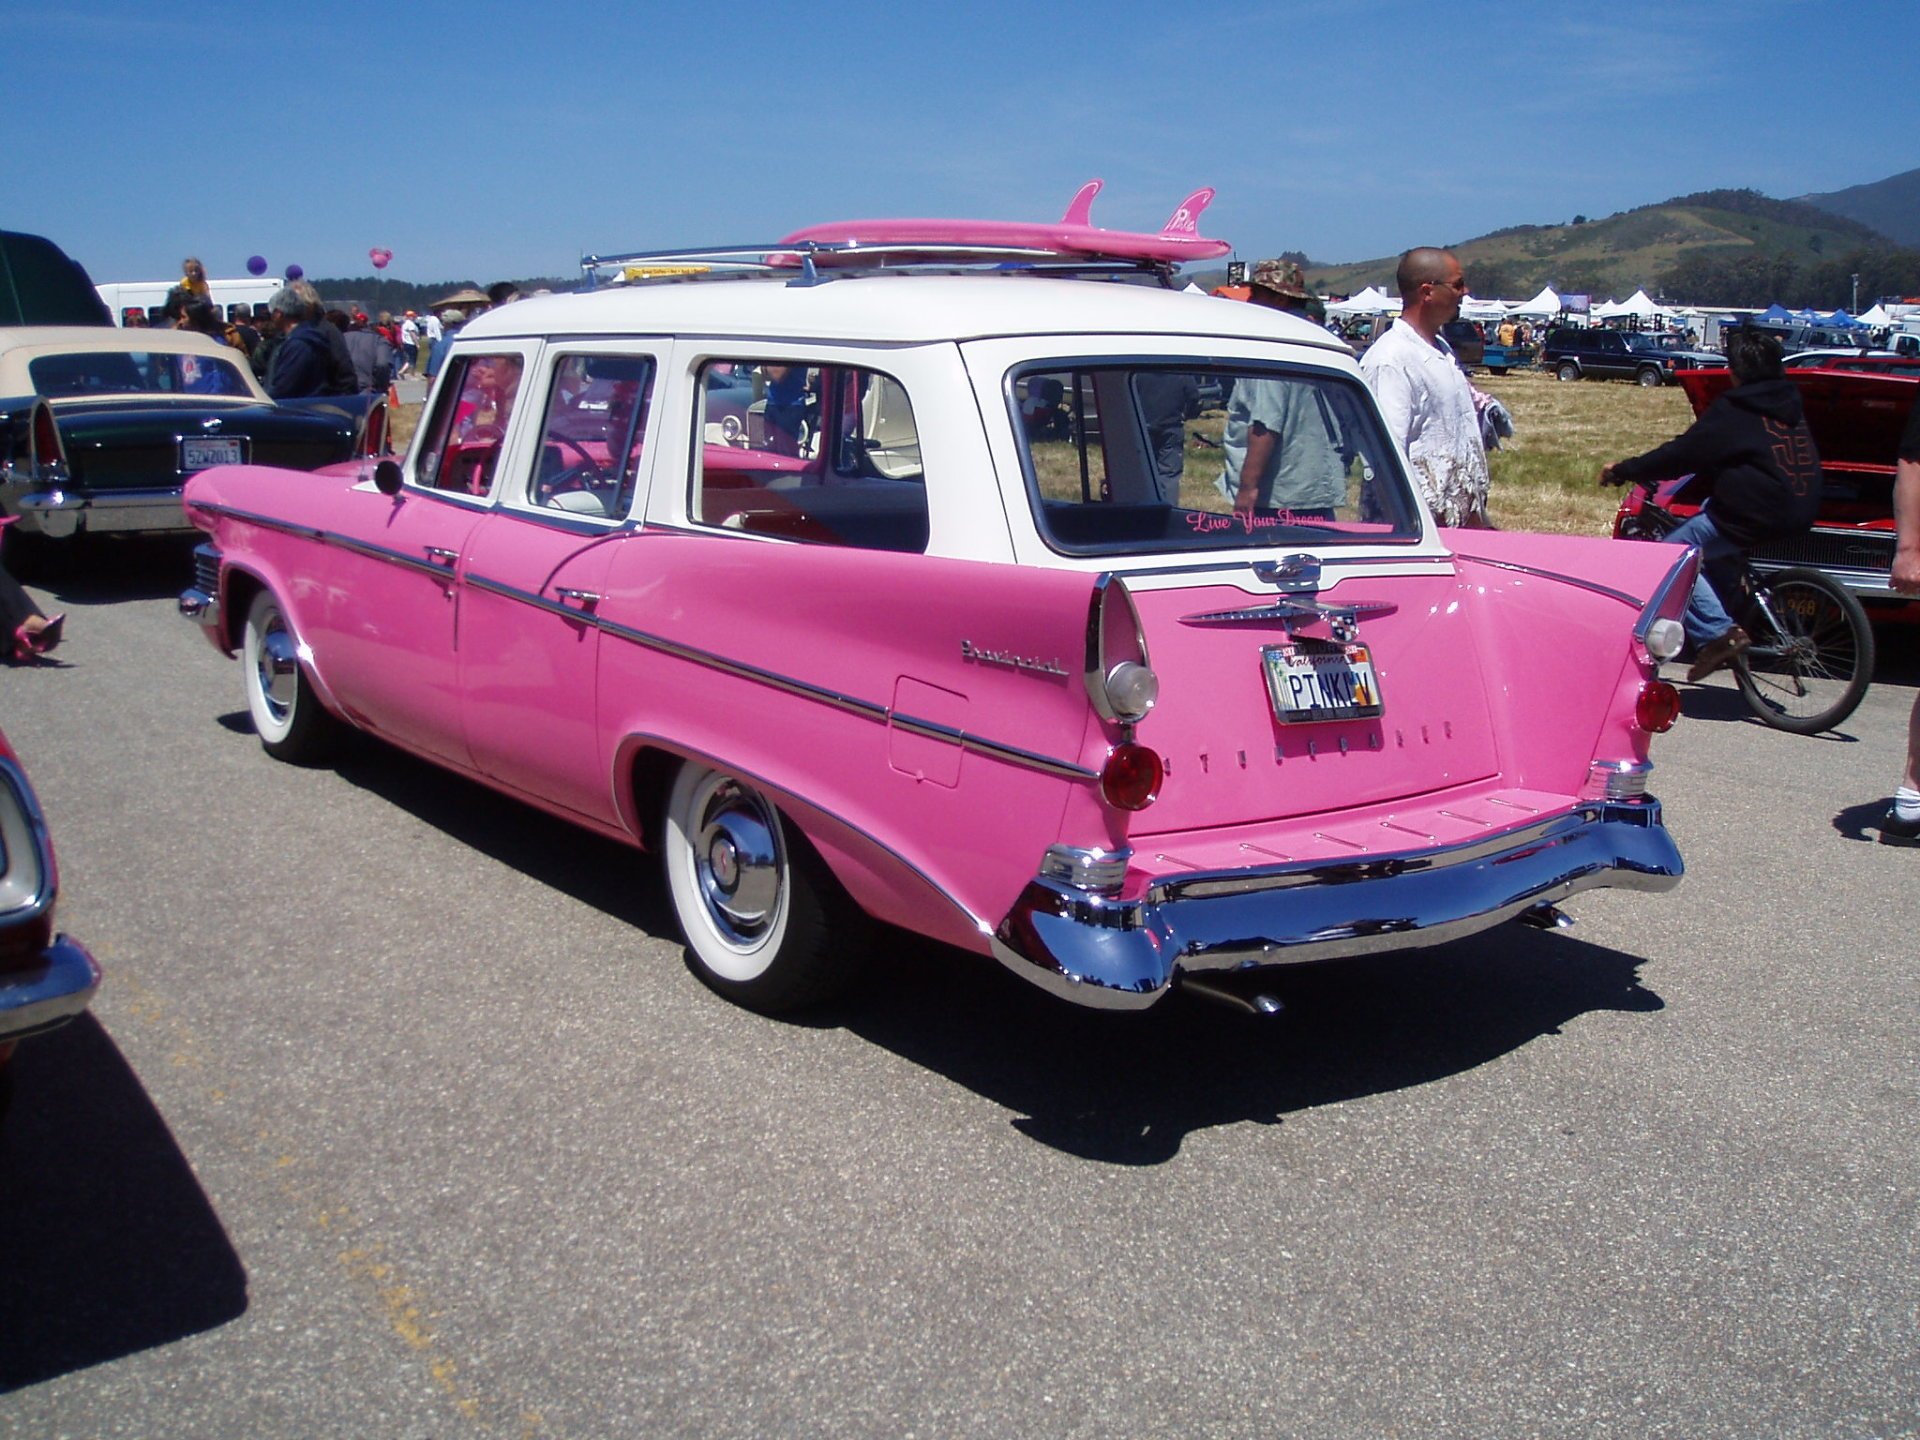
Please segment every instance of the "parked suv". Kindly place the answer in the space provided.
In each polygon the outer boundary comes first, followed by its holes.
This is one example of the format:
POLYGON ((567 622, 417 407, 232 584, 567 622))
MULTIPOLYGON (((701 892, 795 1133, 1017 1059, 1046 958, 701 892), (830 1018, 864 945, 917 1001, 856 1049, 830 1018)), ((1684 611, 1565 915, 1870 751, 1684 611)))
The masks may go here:
POLYGON ((1712 352, 1668 349, 1657 343, 1652 337, 1608 329, 1560 329, 1549 332, 1539 362, 1564 382, 1589 378, 1625 378, 1651 388, 1667 382, 1679 370, 1725 368, 1725 358, 1712 352))

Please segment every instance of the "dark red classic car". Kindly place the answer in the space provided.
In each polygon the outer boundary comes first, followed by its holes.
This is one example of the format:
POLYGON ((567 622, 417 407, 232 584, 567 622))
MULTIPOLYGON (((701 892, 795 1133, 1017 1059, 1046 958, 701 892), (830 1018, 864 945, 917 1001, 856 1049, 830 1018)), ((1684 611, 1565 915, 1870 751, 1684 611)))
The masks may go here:
MULTIPOLYGON (((1868 603, 1908 604, 1891 590, 1890 573, 1895 541, 1891 490, 1897 447, 1920 388, 1920 360, 1881 361, 1871 369, 1842 366, 1791 369, 1786 373, 1799 387, 1822 462, 1824 492, 1820 515, 1808 534, 1758 547, 1751 558, 1755 569, 1765 572, 1802 565, 1826 572, 1868 603)), ((1677 375, 1697 416, 1734 381, 1728 370, 1699 370, 1677 375)), ((1663 488, 1663 499, 1676 514, 1689 515, 1698 508, 1685 502, 1683 486, 1663 488)), ((1614 525, 1618 536, 1623 519, 1639 509, 1639 495, 1630 489, 1614 525)))

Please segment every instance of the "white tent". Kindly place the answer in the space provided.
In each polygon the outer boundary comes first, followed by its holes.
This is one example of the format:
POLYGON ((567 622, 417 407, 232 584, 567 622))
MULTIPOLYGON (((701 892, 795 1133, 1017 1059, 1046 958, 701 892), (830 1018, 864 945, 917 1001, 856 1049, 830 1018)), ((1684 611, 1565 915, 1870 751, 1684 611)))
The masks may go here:
POLYGON ((1512 314, 1528 316, 1557 316, 1563 307, 1559 295, 1549 286, 1544 288, 1534 299, 1514 306, 1512 314))
POLYGON ((1463 301, 1460 313, 1462 318, 1473 321, 1498 321, 1504 319, 1508 313, 1508 304, 1498 300, 1485 300, 1469 296, 1463 301))
POLYGON ((1868 326, 1882 326, 1891 324, 1894 317, 1881 305, 1876 303, 1873 307, 1856 318, 1861 323, 1868 326))
POLYGON ((1664 313, 1662 309, 1652 301, 1643 289, 1639 289, 1626 301, 1621 303, 1615 312, 1615 314, 1643 319, 1649 319, 1664 313))
POLYGON ((1329 314, 1345 315, 1364 314, 1374 315, 1399 312, 1401 306, 1399 300, 1389 296, 1372 286, 1367 287, 1344 301, 1330 302, 1326 307, 1329 314))

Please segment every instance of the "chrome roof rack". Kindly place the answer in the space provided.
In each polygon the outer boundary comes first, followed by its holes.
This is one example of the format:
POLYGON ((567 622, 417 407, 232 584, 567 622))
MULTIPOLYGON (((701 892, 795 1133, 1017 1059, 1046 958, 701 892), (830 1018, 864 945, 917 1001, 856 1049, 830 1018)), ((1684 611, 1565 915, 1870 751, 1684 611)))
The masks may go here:
POLYGON ((986 244, 911 242, 826 242, 810 240, 757 245, 703 247, 582 255, 581 264, 587 290, 606 284, 665 283, 780 276, 792 285, 809 286, 828 280, 881 273, 952 274, 1002 273, 1113 279, 1152 279, 1172 289, 1177 266, 1167 261, 1069 253, 1045 248, 986 244), (602 270, 618 270, 615 278, 603 277, 602 270))

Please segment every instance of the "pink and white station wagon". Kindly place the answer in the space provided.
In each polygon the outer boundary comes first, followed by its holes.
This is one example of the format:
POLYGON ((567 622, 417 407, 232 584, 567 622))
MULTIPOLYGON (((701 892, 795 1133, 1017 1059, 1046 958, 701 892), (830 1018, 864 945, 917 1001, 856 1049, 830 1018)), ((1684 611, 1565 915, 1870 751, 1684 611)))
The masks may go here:
POLYGON ((991 957, 1069 1001, 1143 1008, 1179 985, 1253 1005, 1261 969, 1443 942, 1517 918, 1561 924, 1555 901, 1592 886, 1668 890, 1683 867, 1647 786, 1649 742, 1678 708, 1656 668, 1676 650, 1694 558, 1685 548, 1434 527, 1346 349, 1322 330, 1278 312, 1172 289, 1174 249, 958 230, 945 235, 874 221, 753 250, 620 258, 631 284, 509 304, 459 333, 404 464, 213 468, 188 482, 184 506, 208 539, 181 608, 241 664, 248 707, 270 755, 310 763, 351 726, 659 857, 695 971, 720 994, 769 1012, 818 1000, 846 979, 867 917, 991 957), (1270 503, 1239 511, 1221 486, 1221 396, 1257 384, 1289 417, 1270 503))

